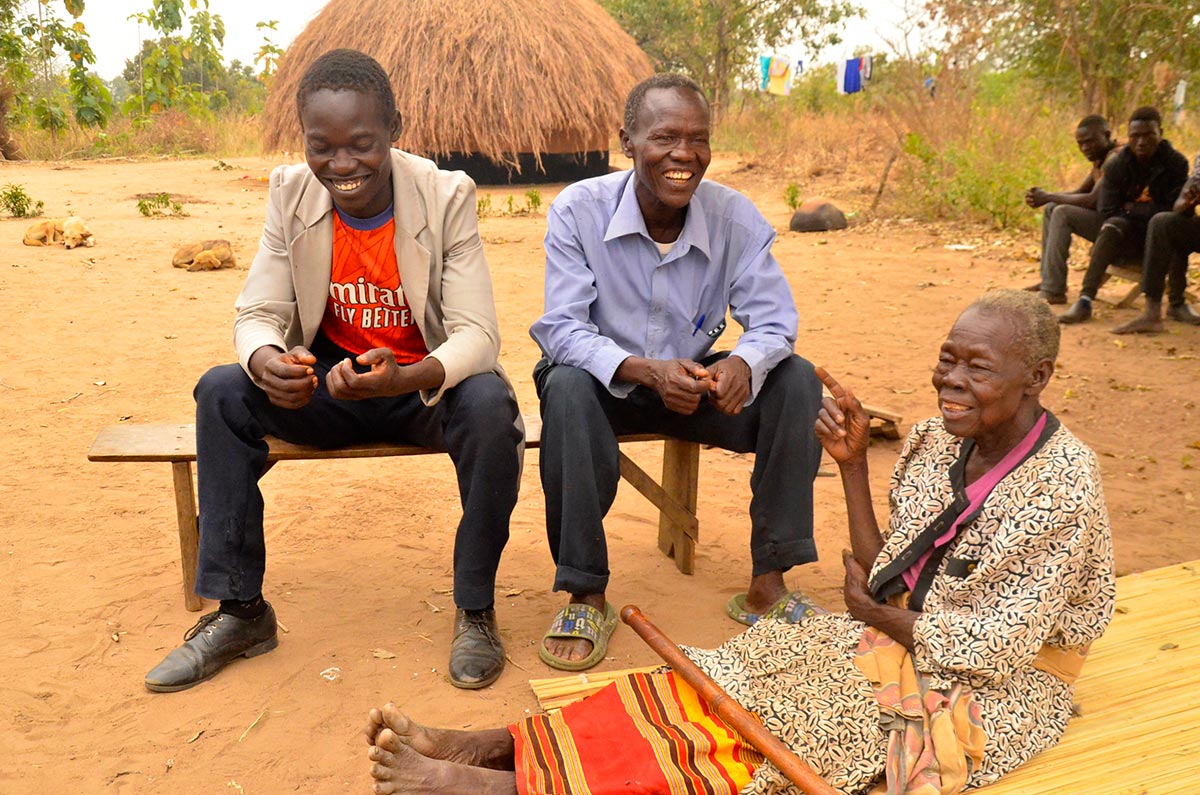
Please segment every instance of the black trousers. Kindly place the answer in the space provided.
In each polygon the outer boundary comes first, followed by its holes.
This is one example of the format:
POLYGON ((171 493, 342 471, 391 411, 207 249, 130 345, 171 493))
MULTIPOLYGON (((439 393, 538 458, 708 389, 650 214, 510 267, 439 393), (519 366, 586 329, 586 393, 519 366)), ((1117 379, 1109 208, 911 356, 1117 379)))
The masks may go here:
MULTIPOLYGON (((449 390, 435 406, 426 406, 416 394, 358 401, 334 400, 325 388, 327 371, 346 354, 328 343, 313 346, 320 385, 311 402, 297 410, 275 407, 237 364, 214 367, 202 377, 194 392, 197 405, 197 457, 200 538, 196 593, 210 599, 249 599, 261 592, 265 567, 264 504, 258 481, 265 467, 268 450, 263 435, 273 435, 291 442, 329 448, 372 441, 413 444, 449 452, 455 466, 463 514, 458 526, 454 552, 454 597, 457 607, 476 611, 493 605, 496 570, 509 533, 509 521, 519 489, 521 433, 515 423, 519 409, 500 377, 493 373, 474 375, 449 390)), ((403 485, 392 494, 397 524, 403 527, 403 485)), ((338 483, 319 481, 311 487, 337 498, 338 483)))
MULTIPOLYGON (((813 483, 823 450, 813 431, 823 392, 810 363, 794 355, 773 368, 756 399, 737 416, 724 415, 705 400, 693 415, 685 416, 668 410, 654 391, 640 386, 624 399, 615 397, 587 371, 542 360, 533 371, 543 418, 540 457, 549 543, 557 568, 553 590, 589 594, 605 592, 610 578, 603 520, 614 500, 619 479, 617 435, 642 432, 660 433, 733 451, 756 453, 751 479, 750 542, 754 576, 817 560, 813 534, 813 483)), ((726 353, 704 359, 707 365, 726 353)))
POLYGON ((1145 223, 1122 217, 1113 217, 1105 220, 1096 238, 1092 248, 1088 267, 1084 277, 1081 289, 1081 295, 1095 299, 1108 267, 1122 260, 1140 258, 1143 252, 1147 228, 1145 223))
POLYGON ((1185 292, 1187 284, 1188 257, 1191 253, 1200 251, 1200 217, 1172 212, 1155 214, 1150 223, 1146 239, 1145 260, 1141 285, 1142 292, 1150 299, 1161 301, 1165 287, 1169 284, 1168 298, 1170 306, 1179 306, 1185 303, 1185 292))

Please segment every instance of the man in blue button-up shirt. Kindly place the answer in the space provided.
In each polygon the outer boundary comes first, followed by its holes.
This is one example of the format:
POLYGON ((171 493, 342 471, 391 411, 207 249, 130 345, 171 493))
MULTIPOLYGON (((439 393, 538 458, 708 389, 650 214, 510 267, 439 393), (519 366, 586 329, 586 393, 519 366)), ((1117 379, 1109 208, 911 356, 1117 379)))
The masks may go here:
POLYGON ((565 189, 549 210, 546 238, 545 314, 530 329, 544 356, 534 373, 542 410, 541 465, 549 540, 557 566, 554 590, 570 592, 571 601, 555 620, 540 652, 545 663, 568 670, 588 668, 601 660, 616 617, 604 597, 610 575, 602 521, 614 498, 619 477, 617 434, 652 431, 756 455, 750 508, 752 573, 748 592, 731 600, 730 615, 749 623, 787 593, 782 572, 817 558, 812 538, 812 483, 822 451, 813 430, 822 394, 810 363, 793 354, 798 318, 789 286, 770 251, 776 233, 748 199, 737 192, 702 179, 711 157, 709 104, 696 83, 677 75, 657 75, 631 91, 620 136, 623 152, 634 160, 634 170, 583 181, 565 189), (726 327, 726 312, 744 329, 730 353, 709 354, 726 327))

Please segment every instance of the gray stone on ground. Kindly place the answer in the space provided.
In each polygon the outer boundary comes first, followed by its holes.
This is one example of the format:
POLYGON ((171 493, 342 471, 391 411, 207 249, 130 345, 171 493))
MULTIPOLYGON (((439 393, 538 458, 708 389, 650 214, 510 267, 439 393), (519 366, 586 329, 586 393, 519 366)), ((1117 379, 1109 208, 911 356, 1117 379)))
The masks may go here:
POLYGON ((789 229, 796 232, 820 232, 844 229, 849 226, 845 214, 828 200, 820 197, 813 197, 805 200, 797 209, 790 220, 789 229))

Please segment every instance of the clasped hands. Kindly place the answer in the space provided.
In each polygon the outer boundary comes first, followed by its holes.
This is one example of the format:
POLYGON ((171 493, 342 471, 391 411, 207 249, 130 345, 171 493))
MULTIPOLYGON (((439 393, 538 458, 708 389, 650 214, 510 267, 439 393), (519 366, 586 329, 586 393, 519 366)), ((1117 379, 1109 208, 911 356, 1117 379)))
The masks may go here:
POLYGON ((656 391, 669 410, 684 415, 692 415, 706 395, 716 409, 727 415, 735 415, 741 412, 751 393, 751 371, 749 366, 740 356, 729 356, 706 367, 690 359, 646 360, 648 373, 643 383, 656 391))
MULTIPOLYGON (((250 360, 250 369, 273 404, 282 408, 300 409, 311 400, 320 384, 313 368, 317 359, 305 346, 296 346, 286 353, 268 345, 255 351, 250 360)), ((357 364, 371 367, 367 373, 357 373, 349 357, 331 367, 326 379, 326 387, 332 397, 344 400, 357 400, 410 393, 418 388, 407 375, 414 365, 402 366, 396 362, 393 352, 387 348, 375 348, 357 356, 357 364)))

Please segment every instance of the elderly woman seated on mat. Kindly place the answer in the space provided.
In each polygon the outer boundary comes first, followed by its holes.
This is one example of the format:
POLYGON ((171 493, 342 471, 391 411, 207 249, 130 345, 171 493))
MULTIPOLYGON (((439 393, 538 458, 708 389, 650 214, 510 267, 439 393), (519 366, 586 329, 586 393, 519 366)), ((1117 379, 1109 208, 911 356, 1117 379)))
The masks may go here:
MULTIPOLYGON (((850 391, 819 370, 833 397, 826 398, 815 431, 840 469, 847 503, 851 549, 844 554, 846 613, 809 615, 794 623, 766 618, 715 650, 684 649, 690 658, 836 789, 846 793, 951 793, 991 782, 1058 741, 1071 713, 1072 687, 1090 644, 1102 634, 1112 614, 1115 591, 1109 528, 1096 457, 1038 400, 1054 371, 1060 327, 1046 305, 1029 292, 1005 290, 988 293, 962 312, 941 347, 932 380, 941 414, 912 428, 891 478, 889 529, 879 532, 866 471, 869 418, 850 391)), ((390 705, 371 711, 367 731, 375 793, 604 793, 693 791, 758 793, 794 791, 786 778, 702 703, 681 678, 664 673, 628 675, 599 693, 555 713, 527 718, 505 729, 471 732, 425 729, 390 705)))

